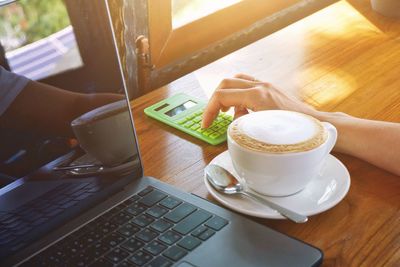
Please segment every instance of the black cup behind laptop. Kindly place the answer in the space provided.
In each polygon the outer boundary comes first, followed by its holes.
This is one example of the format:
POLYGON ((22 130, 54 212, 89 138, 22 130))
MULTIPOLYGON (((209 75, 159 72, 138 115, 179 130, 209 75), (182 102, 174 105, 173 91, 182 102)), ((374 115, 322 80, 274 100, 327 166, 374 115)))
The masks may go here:
POLYGON ((123 163, 137 154, 135 143, 132 133, 133 130, 131 125, 129 112, 126 100, 122 100, 117 102, 111 103, 88 112, 71 122, 71 126, 80 145, 88 154, 105 166, 115 166, 123 163))

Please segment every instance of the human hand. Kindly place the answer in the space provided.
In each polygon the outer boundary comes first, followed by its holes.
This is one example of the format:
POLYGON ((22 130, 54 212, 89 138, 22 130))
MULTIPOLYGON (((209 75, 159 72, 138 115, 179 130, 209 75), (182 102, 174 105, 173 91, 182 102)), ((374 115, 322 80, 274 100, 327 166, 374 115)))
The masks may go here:
POLYGON ((257 80, 250 76, 245 74, 239 74, 232 78, 223 79, 212 96, 205 109, 202 122, 202 128, 208 128, 216 117, 220 111, 226 112, 230 107, 234 107, 235 113, 235 118, 239 117, 248 113, 248 110, 256 111, 272 109, 278 109, 296 111, 311 115, 316 111, 313 108, 299 100, 292 95, 275 87, 269 83, 257 80))

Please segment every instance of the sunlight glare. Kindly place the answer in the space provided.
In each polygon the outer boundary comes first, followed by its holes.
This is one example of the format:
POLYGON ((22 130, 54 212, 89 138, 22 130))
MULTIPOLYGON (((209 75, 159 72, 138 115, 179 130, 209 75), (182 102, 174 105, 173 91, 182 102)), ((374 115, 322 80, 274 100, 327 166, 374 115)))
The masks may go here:
POLYGON ((177 28, 189 23, 200 18, 204 17, 217 11, 237 3, 242 0, 217 0, 219 1, 211 0, 193 0, 189 1, 185 0, 172 0, 172 18, 173 28, 177 28))

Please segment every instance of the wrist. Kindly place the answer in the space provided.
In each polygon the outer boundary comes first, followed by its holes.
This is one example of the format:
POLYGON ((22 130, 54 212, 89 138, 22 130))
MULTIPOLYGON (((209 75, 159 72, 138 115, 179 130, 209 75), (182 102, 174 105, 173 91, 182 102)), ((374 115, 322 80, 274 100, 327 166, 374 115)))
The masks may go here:
POLYGON ((310 115, 316 118, 321 121, 328 122, 334 125, 336 125, 341 121, 344 119, 348 118, 352 117, 351 116, 345 113, 341 112, 327 112, 315 110, 312 111, 310 115))

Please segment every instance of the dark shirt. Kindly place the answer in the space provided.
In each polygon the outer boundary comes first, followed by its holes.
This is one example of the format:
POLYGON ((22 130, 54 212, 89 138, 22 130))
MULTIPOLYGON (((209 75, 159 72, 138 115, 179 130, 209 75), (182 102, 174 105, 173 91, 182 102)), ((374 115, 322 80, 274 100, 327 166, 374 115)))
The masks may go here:
POLYGON ((25 87, 29 81, 29 79, 23 76, 10 72, 6 70, 0 66, 0 117, 4 113, 11 104, 19 94, 25 87))

